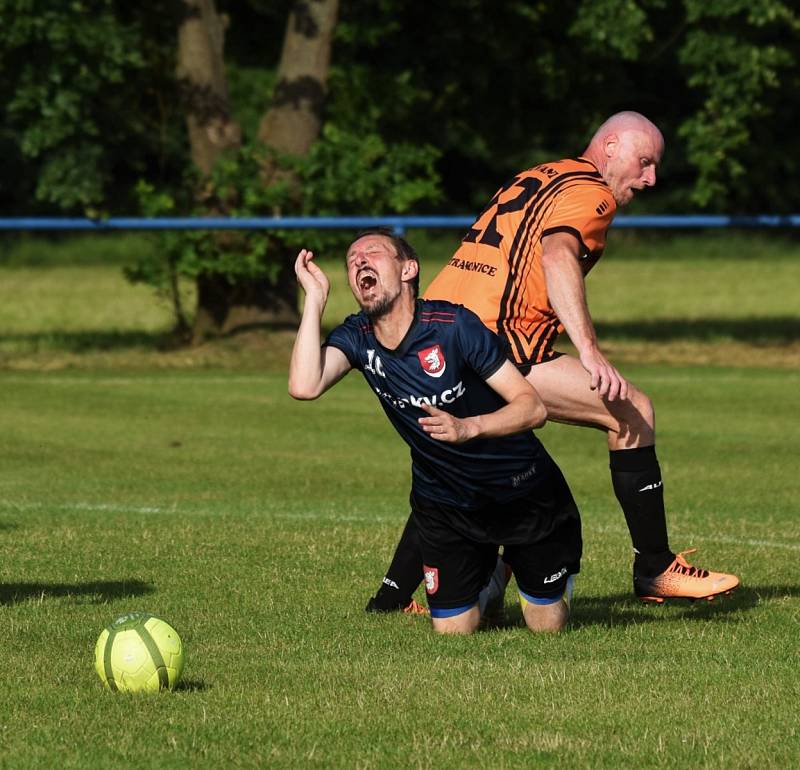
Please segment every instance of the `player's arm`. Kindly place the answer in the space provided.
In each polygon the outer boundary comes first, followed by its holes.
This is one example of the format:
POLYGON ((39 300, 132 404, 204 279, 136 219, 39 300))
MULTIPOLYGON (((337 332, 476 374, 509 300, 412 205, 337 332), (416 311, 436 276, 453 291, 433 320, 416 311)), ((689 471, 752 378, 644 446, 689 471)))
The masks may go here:
POLYGON ((563 231, 545 236, 542 240, 542 263, 549 300, 559 319, 577 350, 582 364, 590 376, 590 388, 598 390, 600 396, 612 401, 618 397, 624 400, 627 396, 628 383, 599 349, 596 333, 589 311, 586 296, 584 277, 579 262, 579 241, 572 235, 563 231))
POLYGON ((421 408, 429 415, 418 420, 424 431, 434 439, 454 443, 460 443, 477 438, 494 438, 522 432, 543 425, 547 416, 546 408, 538 394, 512 363, 506 360, 497 371, 486 379, 486 383, 506 401, 506 405, 491 413, 464 418, 458 418, 446 412, 423 403, 421 408))
POLYGON ((302 400, 316 399, 338 381, 351 367, 346 355, 340 349, 330 346, 321 347, 321 321, 330 288, 327 276, 313 261, 313 253, 304 249, 300 251, 295 264, 295 271, 306 296, 300 325, 292 353, 289 371, 288 390, 291 397, 302 400))

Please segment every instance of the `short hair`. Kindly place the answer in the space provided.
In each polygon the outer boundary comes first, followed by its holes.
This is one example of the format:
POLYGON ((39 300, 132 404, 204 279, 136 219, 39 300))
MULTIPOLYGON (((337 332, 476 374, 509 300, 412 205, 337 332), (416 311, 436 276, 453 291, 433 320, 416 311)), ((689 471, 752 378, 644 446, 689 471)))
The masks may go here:
MULTIPOLYGON (((397 255, 400 260, 408 260, 415 261, 419 267, 420 260, 417 253, 407 240, 401 236, 397 235, 393 228, 382 226, 376 226, 376 227, 364 229, 358 232, 352 242, 353 243, 365 236, 372 235, 377 235, 385 237, 390 240, 395 248, 397 255)), ((419 268, 417 274, 410 283, 415 300, 419 293, 419 268)))

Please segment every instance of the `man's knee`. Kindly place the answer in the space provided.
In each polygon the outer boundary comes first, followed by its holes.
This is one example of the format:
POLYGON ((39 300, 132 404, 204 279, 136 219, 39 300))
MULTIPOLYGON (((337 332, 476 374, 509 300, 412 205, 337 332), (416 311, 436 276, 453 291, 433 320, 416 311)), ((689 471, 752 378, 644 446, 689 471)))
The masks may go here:
POLYGON ((523 613, 526 624, 531 631, 537 633, 554 633, 562 631, 567 626, 569 619, 569 611, 562 601, 555 604, 544 606, 529 605, 523 613))
POLYGON ((477 604, 476 604, 455 614, 451 614, 451 611, 444 611, 431 608, 432 623, 434 631, 443 634, 470 634, 477 630, 480 622, 480 612, 477 604))
POLYGON ((542 605, 527 603, 523 610, 523 616, 528 628, 535 633, 553 633, 562 631, 567 625, 569 620, 569 609, 564 601, 560 600, 552 604, 542 605))
POLYGON ((655 424, 655 416, 653 404, 647 395, 637 389, 633 388, 629 393, 628 400, 621 402, 612 402, 608 404, 609 411, 617 421, 617 426, 609 436, 616 448, 625 448, 646 445, 654 442, 655 424))
POLYGON ((655 418, 654 408, 652 402, 648 396, 637 389, 634 393, 633 403, 635 410, 642 422, 652 429, 654 428, 655 418))
POLYGON ((570 607, 574 584, 574 576, 570 575, 561 595, 545 598, 534 597, 520 591, 520 600, 526 624, 531 631, 539 633, 552 633, 561 631, 567 626, 570 616, 570 607))

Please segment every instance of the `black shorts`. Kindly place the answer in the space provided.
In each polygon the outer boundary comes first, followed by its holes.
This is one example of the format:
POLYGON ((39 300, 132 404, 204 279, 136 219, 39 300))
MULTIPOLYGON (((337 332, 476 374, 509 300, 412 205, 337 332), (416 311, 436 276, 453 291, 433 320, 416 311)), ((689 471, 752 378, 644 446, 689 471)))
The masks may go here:
POLYGON ((551 475, 526 496, 510 503, 491 505, 478 510, 466 511, 411 495, 412 512, 419 531, 426 591, 430 610, 466 609, 477 602, 479 593, 486 584, 496 563, 499 545, 504 547, 503 559, 513 570, 519 589, 528 596, 545 599, 563 594, 569 576, 579 572, 582 549, 581 526, 579 512, 566 482, 559 469, 554 467, 551 475))

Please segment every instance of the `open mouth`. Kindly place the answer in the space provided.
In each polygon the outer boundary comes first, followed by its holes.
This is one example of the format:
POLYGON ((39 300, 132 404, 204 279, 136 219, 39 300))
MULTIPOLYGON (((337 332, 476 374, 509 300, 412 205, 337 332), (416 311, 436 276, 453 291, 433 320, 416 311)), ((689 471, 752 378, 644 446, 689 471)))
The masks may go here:
POLYGON ((366 292, 374 288, 377 284, 377 275, 369 269, 360 271, 357 277, 358 286, 362 292, 366 292))

